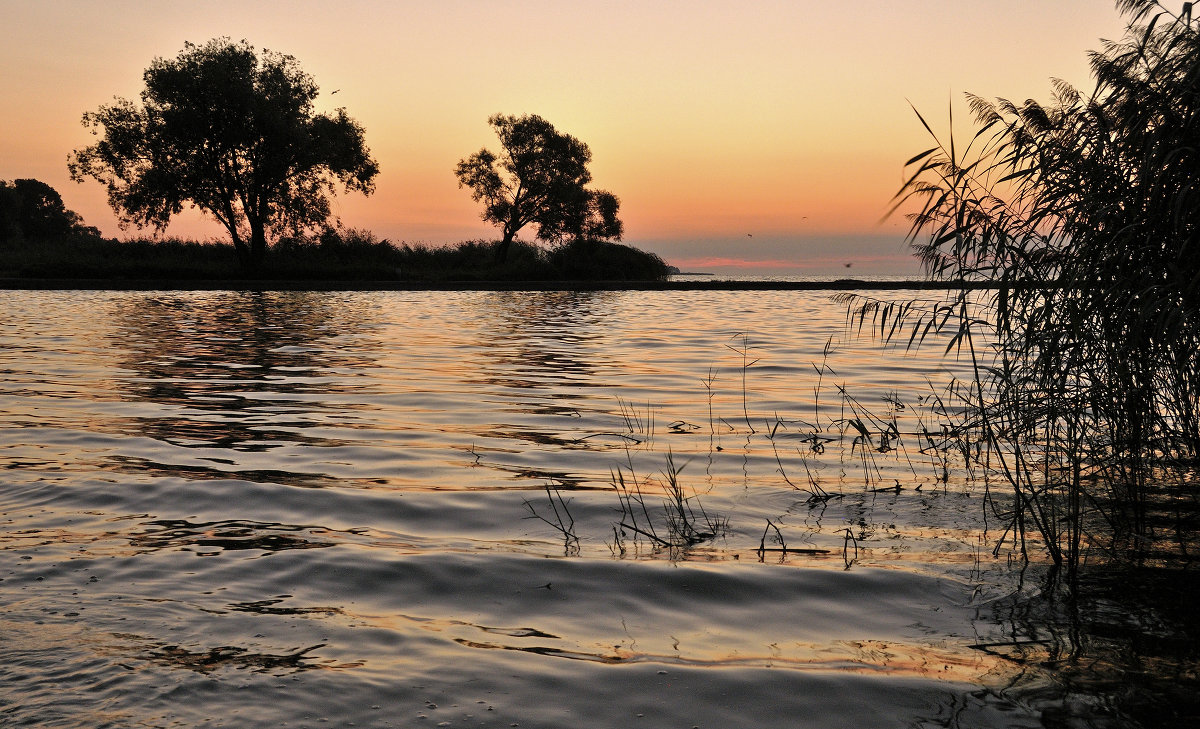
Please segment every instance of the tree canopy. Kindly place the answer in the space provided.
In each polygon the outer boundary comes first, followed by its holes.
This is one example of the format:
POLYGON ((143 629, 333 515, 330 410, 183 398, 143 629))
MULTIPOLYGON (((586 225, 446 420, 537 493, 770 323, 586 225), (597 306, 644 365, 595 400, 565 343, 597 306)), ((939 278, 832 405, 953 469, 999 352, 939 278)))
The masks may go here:
POLYGON ((537 226, 537 239, 553 242, 579 239, 620 240, 624 229, 618 217, 619 199, 609 191, 589 190, 591 152, 585 143, 570 135, 559 132, 547 121, 538 115, 508 116, 497 114, 488 119, 499 139, 502 151, 499 156, 485 148, 458 163, 455 173, 461 187, 470 187, 473 199, 484 204, 483 219, 501 227, 503 237, 497 249, 497 257, 502 261, 517 233, 528 224, 537 226))
POLYGON ((17 179, 11 182, 0 181, 0 243, 20 238, 27 240, 40 240, 80 234, 98 236, 99 230, 83 225, 82 218, 76 213, 66 208, 61 196, 52 186, 35 179, 17 179))
POLYGON ((83 122, 100 140, 72 154, 68 165, 76 182, 91 177, 106 185, 109 201, 123 225, 152 226, 160 232, 188 203, 214 218, 227 230, 243 263, 253 268, 260 263, 267 249, 267 236, 313 229, 330 218, 329 196, 339 181, 345 190, 371 194, 378 166, 365 145, 363 129, 340 108, 329 114, 314 111, 319 87, 291 56, 265 50, 260 54, 248 42, 219 38, 202 45, 188 43, 175 59, 156 58, 145 72, 140 105, 123 98, 84 115, 83 122))

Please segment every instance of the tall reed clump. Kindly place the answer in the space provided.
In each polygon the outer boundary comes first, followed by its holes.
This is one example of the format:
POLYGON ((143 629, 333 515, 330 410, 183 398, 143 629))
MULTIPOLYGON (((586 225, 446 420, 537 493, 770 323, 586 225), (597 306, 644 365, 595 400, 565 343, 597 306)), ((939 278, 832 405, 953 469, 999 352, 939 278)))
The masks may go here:
POLYGON ((1188 1, 1178 14, 1151 0, 1119 0, 1117 6, 1130 20, 1126 36, 1090 56, 1095 88, 1088 96, 1057 80, 1050 104, 969 98, 979 130, 965 148, 941 141, 921 117, 935 144, 907 162, 908 177, 897 197, 897 208, 918 204, 921 210, 911 216, 910 240, 931 279, 993 282, 997 289, 958 292, 939 304, 864 302, 859 310, 887 336, 919 343, 931 331, 949 332, 949 350, 966 351, 974 363, 974 381, 962 391, 992 467, 1007 484, 1003 513, 1022 550, 1028 535, 1038 536, 1055 563, 1065 565, 1072 582, 1083 554, 1097 546, 1136 560, 1155 555, 1179 529, 1196 529, 1195 516, 1175 516, 1171 531, 1155 516, 1163 495, 1195 505, 1200 428, 1200 86, 1200 26, 1188 1))

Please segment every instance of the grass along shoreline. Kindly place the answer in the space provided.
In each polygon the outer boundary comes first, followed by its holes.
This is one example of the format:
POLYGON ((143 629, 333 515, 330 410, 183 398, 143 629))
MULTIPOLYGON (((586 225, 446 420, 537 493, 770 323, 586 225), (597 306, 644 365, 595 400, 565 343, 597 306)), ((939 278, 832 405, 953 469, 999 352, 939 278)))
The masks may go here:
POLYGON ((8 240, 0 243, 0 279, 12 280, 170 282, 211 288, 213 282, 277 281, 352 282, 385 282, 404 285, 444 282, 543 281, 571 280, 662 281, 672 270, 659 256, 629 246, 605 241, 578 239, 547 248, 526 241, 513 241, 502 261, 497 254, 497 241, 466 241, 453 246, 394 244, 367 232, 352 230, 327 230, 319 235, 288 238, 275 242, 260 266, 244 267, 230 243, 146 238, 122 241, 77 233, 53 238, 8 240))
POLYGON ((327 231, 319 236, 284 239, 273 246, 263 266, 253 271, 240 266, 231 243, 190 241, 176 238, 119 240, 80 234, 47 239, 11 240, 0 246, 0 290, 551 290, 921 290, 994 288, 998 285, 986 281, 874 280, 851 278, 805 281, 736 280, 714 276, 688 280, 672 279, 673 269, 657 255, 627 245, 582 239, 549 248, 518 240, 513 243, 504 262, 496 260, 496 241, 467 241, 454 246, 394 244, 363 231, 327 231))

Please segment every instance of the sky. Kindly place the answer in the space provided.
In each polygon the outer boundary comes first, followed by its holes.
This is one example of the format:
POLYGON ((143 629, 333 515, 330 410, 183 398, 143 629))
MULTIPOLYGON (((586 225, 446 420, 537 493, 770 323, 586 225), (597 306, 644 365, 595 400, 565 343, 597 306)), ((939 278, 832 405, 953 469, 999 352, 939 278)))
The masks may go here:
MULTIPOLYGON (((1123 35, 1125 23, 1110 0, 907 0, 847 3, 812 0, 669 1, 350 0, 330 1, 0 0, 0 179, 38 178, 59 190, 68 206, 107 235, 123 237, 150 232, 120 229, 99 182, 72 183, 65 167, 69 152, 94 142, 80 117, 119 96, 137 100, 144 70, 155 57, 173 58, 190 43, 223 36, 294 56, 320 87, 319 110, 343 108, 365 128, 367 143, 381 167, 374 196, 340 195, 333 207, 342 224, 397 242, 440 244, 498 236, 452 173, 456 162, 483 147, 498 148, 487 118, 493 114, 537 114, 590 145, 594 186, 619 195, 626 242, 655 252, 688 271, 829 275, 837 272, 906 274, 917 270, 902 242, 908 225, 901 216, 881 220, 903 179, 903 162, 931 144, 912 107, 943 133, 953 104, 958 135, 970 135, 964 92, 993 97, 1048 100, 1052 77, 1091 90, 1087 52, 1123 35)), ((167 233, 195 238, 222 238, 221 229, 194 212, 181 215, 167 233)))

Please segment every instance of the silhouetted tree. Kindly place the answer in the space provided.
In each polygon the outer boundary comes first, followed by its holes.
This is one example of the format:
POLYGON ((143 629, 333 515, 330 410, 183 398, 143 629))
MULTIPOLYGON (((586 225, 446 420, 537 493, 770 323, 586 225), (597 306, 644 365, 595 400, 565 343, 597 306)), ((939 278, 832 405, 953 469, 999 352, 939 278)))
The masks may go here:
POLYGON ((0 181, 0 243, 20 238, 31 240, 41 240, 79 234, 99 236, 97 229, 84 226, 78 214, 66 208, 60 194, 50 185, 35 179, 16 179, 12 183, 0 181))
POLYGON ((7 183, 1 183, 0 188, 0 243, 5 243, 20 236, 20 229, 17 223, 17 213, 18 203, 15 193, 7 183))
POLYGON ((300 70, 294 57, 264 50, 260 56, 252 45, 219 37, 201 46, 188 43, 176 59, 156 58, 145 72, 141 106, 123 98, 82 117, 100 141, 71 155, 70 170, 76 182, 90 176, 107 185, 109 201, 124 225, 153 226, 160 232, 187 202, 213 217, 227 229, 243 264, 256 268, 266 253, 268 234, 298 233, 326 222, 330 215, 329 196, 339 180, 347 192, 357 190, 370 195, 378 168, 365 144, 363 129, 340 108, 332 114, 316 113, 312 104, 319 90, 312 77, 300 70))
POLYGON ((589 196, 588 214, 582 230, 583 238, 620 241, 623 235, 623 224, 616 215, 619 211, 620 200, 613 194, 606 191, 596 191, 589 196))
POLYGON ((498 156, 485 148, 458 163, 455 173, 461 186, 470 187, 474 200, 485 203, 483 219, 501 226, 503 238, 496 250, 497 259, 503 261, 516 234, 527 224, 537 225, 539 239, 549 241, 589 238, 619 240, 623 231, 618 217, 619 199, 611 193, 586 189, 591 177, 587 167, 592 157, 587 145, 571 135, 558 132, 549 122, 537 115, 509 116, 497 114, 489 119, 501 143, 502 153, 498 156))

